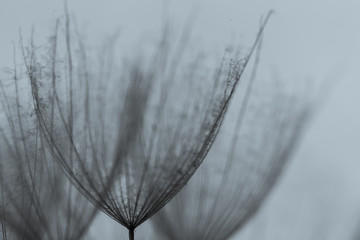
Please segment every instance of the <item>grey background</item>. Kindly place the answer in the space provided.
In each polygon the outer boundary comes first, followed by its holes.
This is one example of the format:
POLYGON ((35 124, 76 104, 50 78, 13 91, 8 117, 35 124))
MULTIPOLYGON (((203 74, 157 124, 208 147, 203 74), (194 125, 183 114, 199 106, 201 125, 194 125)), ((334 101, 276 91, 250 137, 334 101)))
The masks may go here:
MULTIPOLYGON (((168 1, 112 0, 92 1, 78 0, 69 2, 70 11, 76 16, 78 26, 91 43, 98 44, 117 29, 120 29, 122 41, 128 43, 135 39, 146 38, 158 32, 164 19, 171 19, 176 27, 182 26, 192 13, 196 15, 192 38, 211 54, 223 50, 228 43, 236 42, 247 47, 255 37, 261 16, 271 9, 276 10, 266 29, 258 78, 268 78, 276 75, 286 80, 296 80, 307 79, 318 82, 335 80, 335 86, 309 127, 300 147, 285 173, 257 216, 238 234, 231 239, 348 239, 360 221, 360 93, 360 18, 359 14, 360 2, 356 0, 304 0, 300 1, 272 0, 197 0, 168 1)), ((46 37, 50 35, 56 17, 63 13, 63 1, 35 0, 0 0, 0 67, 12 65, 12 48, 11 41, 17 41, 20 26, 24 36, 29 36, 31 25, 35 26, 35 39, 39 44, 46 41, 46 37)), ((91 231, 100 239, 121 239, 120 235, 127 232, 105 216, 100 215, 91 231), (114 233, 112 238, 107 233, 114 233)), ((138 229, 136 234, 141 239, 147 239, 149 228, 146 224, 138 229)))

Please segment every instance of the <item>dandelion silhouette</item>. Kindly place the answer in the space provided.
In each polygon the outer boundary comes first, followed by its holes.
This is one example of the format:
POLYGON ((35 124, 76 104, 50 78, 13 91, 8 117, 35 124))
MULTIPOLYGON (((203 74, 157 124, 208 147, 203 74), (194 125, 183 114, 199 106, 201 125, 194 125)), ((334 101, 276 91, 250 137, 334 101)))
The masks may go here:
MULTIPOLYGON (((305 95, 294 92, 281 91, 281 86, 272 80, 271 84, 276 86, 266 85, 264 81, 254 82, 256 66, 245 91, 241 92, 242 99, 240 104, 234 104, 241 107, 236 121, 229 115, 205 161, 198 171, 192 178, 187 186, 171 201, 151 219, 158 239, 179 240, 204 240, 208 239, 217 240, 227 239, 244 225, 256 212, 265 198, 271 190, 283 169, 299 139, 311 109, 308 99, 305 95)), ((257 67, 258 57, 256 62, 257 67)))
POLYGON ((20 240, 79 240, 84 239, 88 229, 97 211, 96 207, 87 200, 70 182, 49 151, 44 149, 44 143, 35 116, 33 107, 30 103, 32 102, 30 87, 27 79, 22 79, 15 63, 15 68, 12 72, 10 80, 2 79, 0 85, 1 111, 5 119, 0 127, 0 204, 1 210, 0 214, 2 233, 1 239, 20 240))
POLYGON ((32 44, 28 51, 23 51, 36 109, 36 113, 41 130, 58 162, 62 165, 74 185, 92 202, 100 209, 115 220, 129 229, 129 238, 134 240, 134 229, 158 211, 184 186, 200 165, 211 147, 221 125, 236 86, 263 30, 263 25, 251 51, 242 61, 233 60, 226 53, 218 69, 209 71, 203 55, 191 53, 186 48, 189 36, 186 30, 177 41, 170 40, 168 31, 164 30, 162 38, 152 54, 135 53, 136 56, 118 64, 113 55, 113 42, 104 49, 99 59, 92 59, 87 52, 83 42, 72 33, 69 16, 66 14, 64 26, 60 20, 56 25, 49 58, 43 61, 36 47, 32 44), (190 61, 185 57, 186 53, 194 57, 190 61), (65 34, 59 33, 62 26, 65 34))

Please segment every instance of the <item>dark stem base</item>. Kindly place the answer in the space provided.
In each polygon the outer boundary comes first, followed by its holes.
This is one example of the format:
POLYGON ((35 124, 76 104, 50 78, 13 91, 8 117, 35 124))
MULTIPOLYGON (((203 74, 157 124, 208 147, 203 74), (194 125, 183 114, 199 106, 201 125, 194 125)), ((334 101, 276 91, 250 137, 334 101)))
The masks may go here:
POLYGON ((129 229, 129 240, 134 240, 134 229, 129 229))

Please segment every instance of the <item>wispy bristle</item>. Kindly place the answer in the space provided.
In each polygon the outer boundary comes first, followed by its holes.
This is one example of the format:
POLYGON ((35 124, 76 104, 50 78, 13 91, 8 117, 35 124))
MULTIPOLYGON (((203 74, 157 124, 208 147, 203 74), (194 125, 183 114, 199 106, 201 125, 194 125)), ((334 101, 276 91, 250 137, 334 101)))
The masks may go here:
POLYGON ((30 240, 79 240, 84 238, 97 211, 95 207, 74 188, 54 159, 53 155, 47 150, 37 122, 35 118, 33 105, 29 104, 30 98, 25 98, 31 93, 27 79, 17 74, 23 71, 21 65, 17 71, 16 62, 11 80, 1 80, 0 86, 1 108, 4 119, 0 127, 0 204, 1 210, 0 215, 2 231, 2 239, 17 240, 23 239, 30 240))

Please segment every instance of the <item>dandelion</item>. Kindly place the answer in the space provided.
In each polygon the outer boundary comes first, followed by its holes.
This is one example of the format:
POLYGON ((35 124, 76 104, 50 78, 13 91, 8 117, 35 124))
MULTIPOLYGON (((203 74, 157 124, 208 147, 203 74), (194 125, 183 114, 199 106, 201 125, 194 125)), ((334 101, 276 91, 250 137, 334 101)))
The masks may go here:
MULTIPOLYGON (((57 160, 62 166, 74 185, 92 202, 100 209, 129 230, 129 238, 134 240, 134 230, 164 206, 186 183, 200 165, 211 147, 220 127, 237 84, 258 40, 248 55, 241 61, 234 60, 226 55, 218 68, 210 71, 205 58, 202 54, 197 54, 185 49, 189 39, 187 30, 182 34, 179 41, 172 40, 166 28, 156 48, 149 55, 142 50, 118 64, 113 56, 115 40, 103 49, 99 59, 92 59, 81 39, 72 33, 70 19, 66 10, 64 25, 60 20, 56 25, 49 58, 43 61, 32 43, 28 49, 24 48, 24 57, 31 86, 40 128, 57 160), (64 30, 64 36, 59 33, 62 26, 64 30)), ((258 38, 263 30, 263 25, 258 38)))

